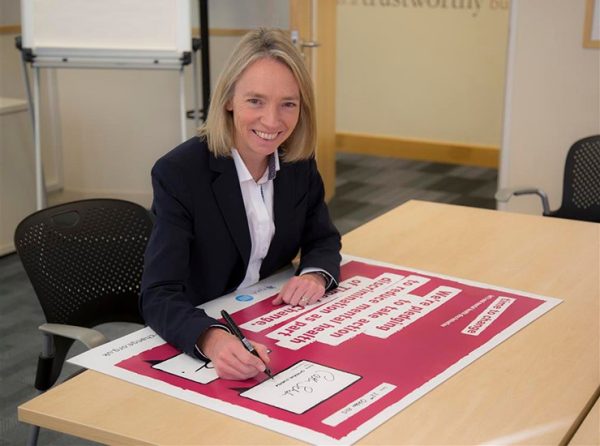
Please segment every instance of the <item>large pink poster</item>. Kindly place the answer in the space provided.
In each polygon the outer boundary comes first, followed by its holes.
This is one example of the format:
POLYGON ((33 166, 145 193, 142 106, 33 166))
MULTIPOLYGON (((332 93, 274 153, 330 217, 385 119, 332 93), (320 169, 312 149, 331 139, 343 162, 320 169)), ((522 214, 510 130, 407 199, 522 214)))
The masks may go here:
MULTIPOLYGON (((305 308, 285 306, 273 307, 270 297, 276 290, 259 300, 250 295, 230 296, 246 304, 231 315, 249 338, 267 345, 271 350, 271 369, 275 376, 272 381, 264 375, 242 382, 217 379, 211 365, 188 357, 167 344, 155 341, 151 347, 114 361, 113 365, 134 375, 165 384, 188 395, 197 395, 199 405, 204 399, 226 403, 222 412, 252 420, 251 414, 262 414, 258 424, 315 443, 322 442, 351 443, 448 378, 557 304, 559 300, 404 268, 353 260, 343 264, 340 287, 326 296, 321 303, 305 308)), ((208 405, 221 411, 217 404, 208 405)))

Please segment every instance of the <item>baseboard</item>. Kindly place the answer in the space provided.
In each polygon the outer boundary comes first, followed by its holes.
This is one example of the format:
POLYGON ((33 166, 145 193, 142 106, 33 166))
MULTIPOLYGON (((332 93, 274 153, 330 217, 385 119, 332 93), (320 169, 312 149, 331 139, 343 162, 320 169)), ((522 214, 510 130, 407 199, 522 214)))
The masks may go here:
POLYGON ((0 25, 0 35, 4 35, 19 34, 21 33, 21 26, 19 25, 0 25))
POLYGON ((494 146, 474 145, 442 141, 434 141, 400 138, 380 135, 340 132, 336 133, 336 149, 341 152, 345 152, 372 155, 396 157, 425 161, 493 168, 499 168, 499 148, 494 146))
POLYGON ((6 255, 11 254, 15 252, 14 244, 12 243, 7 243, 3 244, 0 244, 0 257, 6 255))

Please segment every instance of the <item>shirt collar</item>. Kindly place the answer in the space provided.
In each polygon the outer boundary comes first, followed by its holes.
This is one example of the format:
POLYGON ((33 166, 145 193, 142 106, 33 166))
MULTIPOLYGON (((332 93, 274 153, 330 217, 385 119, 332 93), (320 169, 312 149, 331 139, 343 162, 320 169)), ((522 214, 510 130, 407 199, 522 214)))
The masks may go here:
MULTIPOLYGON (((278 148, 273 154, 269 155, 267 169, 265 173, 257 183, 263 183, 275 179, 277 171, 280 171, 278 148)), ((240 183, 246 181, 253 180, 252 176, 248 170, 237 149, 232 148, 231 151, 240 183)))

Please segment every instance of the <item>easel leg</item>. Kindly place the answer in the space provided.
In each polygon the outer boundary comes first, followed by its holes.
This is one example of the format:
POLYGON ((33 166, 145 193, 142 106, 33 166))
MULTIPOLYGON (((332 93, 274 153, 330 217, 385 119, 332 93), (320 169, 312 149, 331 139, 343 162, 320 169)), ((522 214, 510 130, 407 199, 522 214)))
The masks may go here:
POLYGON ((186 117, 185 98, 184 71, 182 66, 179 72, 180 96, 180 109, 181 131, 181 140, 182 142, 186 140, 186 117))
POLYGON ((40 131, 40 96, 39 92, 40 88, 40 71, 39 67, 34 67, 33 79, 34 83, 33 119, 34 131, 35 159, 36 185, 36 209, 40 210, 46 207, 46 194, 44 177, 43 172, 40 131))

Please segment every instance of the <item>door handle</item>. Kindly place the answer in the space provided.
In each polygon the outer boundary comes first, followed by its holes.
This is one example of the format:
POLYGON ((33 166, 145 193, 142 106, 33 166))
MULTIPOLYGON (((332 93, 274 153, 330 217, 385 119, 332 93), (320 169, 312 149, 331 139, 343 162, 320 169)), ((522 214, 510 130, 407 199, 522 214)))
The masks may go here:
POLYGON ((313 48, 321 46, 319 42, 311 41, 307 41, 305 42, 303 41, 299 43, 302 48, 313 48))
POLYGON ((292 30, 291 33, 291 37, 292 43, 301 49, 304 48, 315 48, 321 45, 319 44, 321 43, 314 41, 305 41, 301 40, 299 33, 297 30, 292 30))

